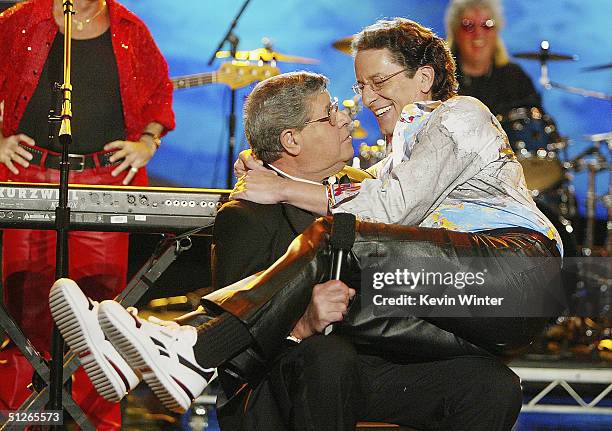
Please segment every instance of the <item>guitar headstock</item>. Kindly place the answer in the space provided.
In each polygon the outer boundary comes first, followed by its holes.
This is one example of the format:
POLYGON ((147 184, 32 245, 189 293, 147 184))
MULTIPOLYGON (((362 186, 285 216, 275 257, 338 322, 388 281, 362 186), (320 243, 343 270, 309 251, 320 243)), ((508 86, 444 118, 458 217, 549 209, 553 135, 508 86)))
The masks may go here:
POLYGON ((248 63, 236 62, 226 62, 221 65, 216 75, 216 82, 228 85, 230 88, 235 89, 241 88, 250 84, 256 81, 260 81, 273 76, 280 74, 280 70, 276 67, 266 64, 260 65, 248 63))

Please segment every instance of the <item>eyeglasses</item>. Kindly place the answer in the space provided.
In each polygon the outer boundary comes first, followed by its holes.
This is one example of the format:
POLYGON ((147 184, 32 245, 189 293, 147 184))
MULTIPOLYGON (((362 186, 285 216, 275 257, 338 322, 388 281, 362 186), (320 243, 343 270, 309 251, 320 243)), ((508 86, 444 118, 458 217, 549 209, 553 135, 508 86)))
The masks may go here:
POLYGON ((336 126, 337 122, 337 113, 339 108, 338 99, 335 97, 327 109, 327 116, 317 119, 308 121, 304 123, 305 126, 312 123, 319 122, 323 122, 328 121, 332 127, 336 126))
POLYGON ((369 83, 356 82, 352 87, 353 91, 358 95, 362 95, 364 89, 366 85, 369 85, 373 92, 377 92, 381 90, 386 82, 397 75, 409 69, 405 68, 383 78, 375 78, 369 83))
MULTIPOLYGON (((468 19, 463 19, 461 23, 461 28, 465 31, 469 33, 473 33, 476 28, 476 24, 474 20, 468 19)), ((481 21, 480 26, 482 29, 488 31, 494 28, 496 24, 495 20, 491 19, 481 21)))

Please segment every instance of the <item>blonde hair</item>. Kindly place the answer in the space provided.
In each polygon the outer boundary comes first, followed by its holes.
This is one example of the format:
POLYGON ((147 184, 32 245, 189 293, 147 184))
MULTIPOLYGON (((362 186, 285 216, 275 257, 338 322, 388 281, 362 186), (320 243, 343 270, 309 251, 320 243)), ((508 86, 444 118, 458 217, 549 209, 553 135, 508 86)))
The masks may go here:
POLYGON ((458 56, 458 49, 455 40, 455 35, 459 28, 461 23, 461 18, 465 10, 472 8, 480 8, 487 9, 491 14, 498 28, 496 39, 496 45, 494 53, 494 63, 496 67, 504 66, 509 63, 509 57, 504 43, 500 36, 500 32, 504 24, 503 11, 499 0, 451 0, 445 15, 445 24, 447 37, 447 41, 453 53, 458 56))

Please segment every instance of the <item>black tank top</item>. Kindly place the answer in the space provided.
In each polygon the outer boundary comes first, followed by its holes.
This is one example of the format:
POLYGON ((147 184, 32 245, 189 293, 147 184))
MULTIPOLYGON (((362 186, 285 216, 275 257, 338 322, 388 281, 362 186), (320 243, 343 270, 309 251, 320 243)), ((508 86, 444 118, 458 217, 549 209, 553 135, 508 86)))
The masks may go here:
MULTIPOLYGON (((104 145, 112 141, 125 139, 125 127, 119 85, 118 70, 112 46, 110 30, 95 38, 84 40, 72 40, 72 55, 71 80, 73 89, 72 96, 72 108, 73 114, 72 127, 73 143, 68 152, 76 154, 88 154, 102 150, 104 145)), ((49 132, 48 116, 49 110, 54 105, 59 116, 61 110, 61 94, 52 92, 54 82, 63 83, 63 34, 58 32, 40 76, 39 82, 19 125, 19 132, 24 133, 33 138, 38 146, 59 152, 61 148, 57 136, 60 123, 54 124, 54 138, 50 145, 48 138, 49 132)))

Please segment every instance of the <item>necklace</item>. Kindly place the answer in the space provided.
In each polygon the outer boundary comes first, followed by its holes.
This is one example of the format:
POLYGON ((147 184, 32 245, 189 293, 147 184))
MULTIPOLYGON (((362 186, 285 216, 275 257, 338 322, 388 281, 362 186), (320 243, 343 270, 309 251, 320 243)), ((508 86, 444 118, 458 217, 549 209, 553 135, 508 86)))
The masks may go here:
POLYGON ((82 31, 85 25, 87 25, 100 15, 105 9, 106 5, 106 0, 104 0, 101 7, 100 8, 94 15, 87 19, 82 21, 78 20, 74 17, 72 19, 75 24, 76 24, 76 28, 78 31, 82 31))

